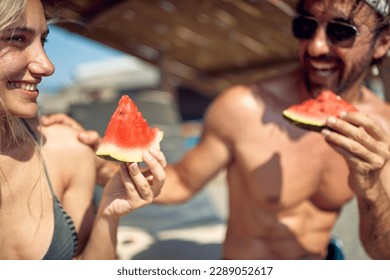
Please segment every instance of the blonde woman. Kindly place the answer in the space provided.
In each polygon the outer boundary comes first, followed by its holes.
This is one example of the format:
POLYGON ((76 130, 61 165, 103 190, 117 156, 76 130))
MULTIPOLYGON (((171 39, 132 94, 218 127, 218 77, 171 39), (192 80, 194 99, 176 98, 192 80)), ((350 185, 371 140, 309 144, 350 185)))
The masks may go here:
POLYGON ((113 259, 116 255, 116 236, 119 217, 152 202, 154 197, 159 191, 165 179, 164 167, 166 163, 163 153, 154 150, 144 155, 145 163, 151 168, 147 179, 139 170, 137 164, 122 164, 120 170, 106 184, 99 208, 95 216, 92 205, 92 199, 95 183, 95 158, 93 150, 79 142, 75 131, 67 126, 57 125, 42 128, 39 123, 37 99, 39 94, 39 84, 43 77, 50 76, 54 71, 54 67, 44 51, 44 43, 48 35, 48 31, 41 0, 1 0, 0 5, 0 259, 113 259))

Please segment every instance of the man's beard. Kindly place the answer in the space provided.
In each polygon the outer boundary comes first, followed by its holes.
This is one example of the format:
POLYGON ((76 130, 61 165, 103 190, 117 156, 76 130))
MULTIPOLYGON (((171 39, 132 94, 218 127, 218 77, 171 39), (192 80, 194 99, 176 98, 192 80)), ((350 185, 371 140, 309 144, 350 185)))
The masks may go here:
POLYGON ((343 71, 340 72, 337 82, 333 84, 319 84, 311 81, 308 71, 303 70, 303 76, 305 85, 308 92, 313 96, 317 94, 321 90, 326 89, 331 90, 337 94, 341 94, 345 91, 349 89, 353 86, 360 80, 362 76, 366 75, 366 74, 369 69, 371 65, 372 59, 373 48, 370 48, 369 53, 363 57, 360 61, 355 62, 352 66, 348 76, 344 77, 343 71))

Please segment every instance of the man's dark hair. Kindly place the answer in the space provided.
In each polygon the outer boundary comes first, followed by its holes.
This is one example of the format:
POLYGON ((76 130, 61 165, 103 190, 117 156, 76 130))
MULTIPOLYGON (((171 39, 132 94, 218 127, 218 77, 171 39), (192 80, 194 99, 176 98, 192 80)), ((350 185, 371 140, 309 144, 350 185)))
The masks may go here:
MULTIPOLYGON (((373 44, 382 32, 388 32, 390 37, 390 12, 382 12, 377 11, 381 9, 376 9, 374 5, 380 5, 382 1, 371 1, 370 0, 371 4, 367 4, 366 0, 355 0, 354 7, 351 12, 352 15, 356 13, 364 5, 369 5, 374 9, 378 19, 377 25, 374 31, 373 44), (376 4, 373 2, 377 2, 376 4)), ((304 14, 305 12, 304 5, 306 0, 299 0, 297 4, 296 10, 297 14, 304 14)), ((385 0, 384 5, 382 10, 388 11, 390 8, 390 0, 385 0)), ((377 64, 383 60, 383 58, 372 61, 372 65, 377 64)), ((323 0, 311 0, 314 2, 320 2, 323 0)), ((348 3, 352 0, 341 0, 348 3)))
MULTIPOLYGON (((386 15, 381 14, 376 8, 375 10, 378 18, 378 22, 377 26, 376 31, 380 32, 389 27, 390 19, 390 13, 386 13, 386 15)), ((362 6, 363 4, 367 4, 366 0, 355 0, 354 8, 352 9, 351 13, 353 14, 357 12, 362 6)), ((298 14, 302 14, 305 12, 304 8, 305 0, 299 0, 297 4, 296 10, 298 14)), ((390 0, 385 0, 387 7, 390 7, 390 0)), ((311 0, 314 2, 318 1, 319 2, 323 1, 321 0, 311 0)), ((369 5, 374 9, 374 4, 369 5)), ((350 0, 344 0, 344 2, 348 2, 352 0, 350 0)), ((379 3, 382 1, 377 1, 377 5, 379 6, 379 3)), ((376 1, 372 1, 370 2, 374 2, 376 1)))

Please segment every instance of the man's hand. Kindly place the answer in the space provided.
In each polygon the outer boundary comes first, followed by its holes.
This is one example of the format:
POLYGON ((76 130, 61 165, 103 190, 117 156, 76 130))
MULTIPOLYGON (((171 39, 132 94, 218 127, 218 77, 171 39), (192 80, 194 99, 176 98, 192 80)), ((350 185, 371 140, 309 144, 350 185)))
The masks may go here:
POLYGON ((322 132, 327 142, 332 146, 345 158, 350 170, 349 179, 349 183, 352 189, 356 194, 367 195, 374 186, 378 186, 380 176, 390 157, 390 140, 388 136, 378 123, 366 115, 358 112, 352 113, 348 113, 342 112, 339 118, 332 117, 327 120, 327 126, 334 130, 333 132, 325 128, 322 132))
POLYGON ((69 116, 65 114, 61 113, 56 113, 58 114, 46 115, 42 116, 40 120, 42 125, 47 126, 55 124, 63 124, 71 127, 77 131, 84 131, 85 129, 75 120, 69 116))
POLYGON ((84 127, 74 119, 65 114, 59 113, 58 114, 46 115, 41 117, 41 123, 43 126, 47 126, 55 124, 61 124, 66 125, 70 127, 79 132, 78 137, 81 142, 89 146, 96 151, 101 141, 101 139, 97 131, 92 130, 86 131, 84 127))
POLYGON ((389 232, 390 232, 390 168, 389 160, 390 156, 390 141, 388 136, 378 123, 369 117, 361 113, 342 113, 339 118, 329 118, 327 124, 333 131, 326 129, 322 131, 326 141, 336 149, 345 159, 349 167, 350 172, 349 177, 349 184, 352 190, 356 193, 357 197, 359 212, 359 220, 360 238, 364 247, 369 255, 375 259, 389 259, 390 256, 388 248, 390 244, 389 232))

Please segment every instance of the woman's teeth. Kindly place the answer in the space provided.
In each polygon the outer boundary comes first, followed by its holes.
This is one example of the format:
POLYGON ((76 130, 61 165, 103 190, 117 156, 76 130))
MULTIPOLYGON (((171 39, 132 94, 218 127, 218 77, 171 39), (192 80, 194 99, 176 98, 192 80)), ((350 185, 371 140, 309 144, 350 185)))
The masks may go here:
POLYGON ((35 84, 26 83, 18 82, 16 83, 12 82, 8 82, 15 88, 17 88, 29 91, 36 91, 37 87, 37 85, 35 84))

